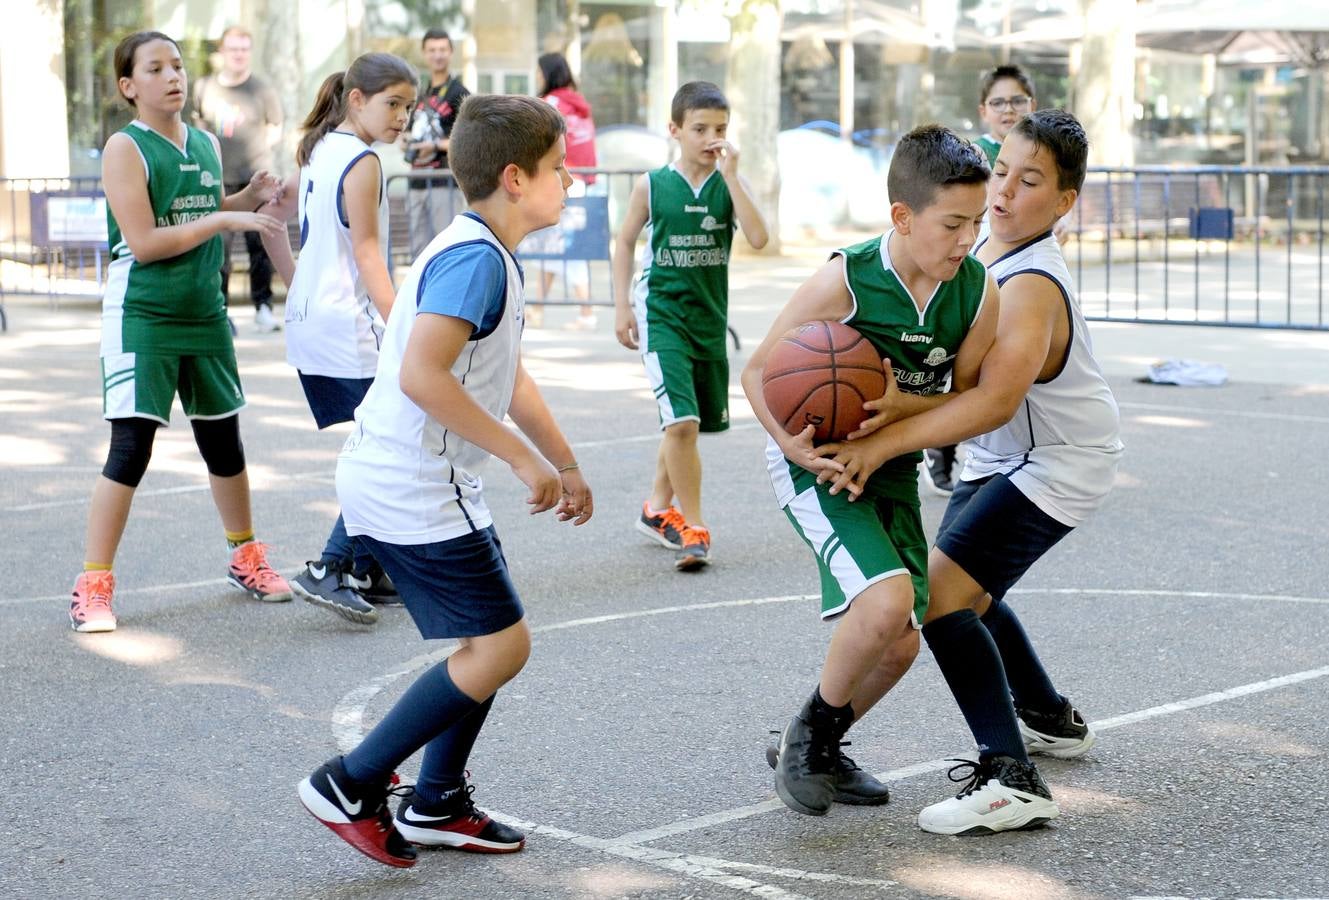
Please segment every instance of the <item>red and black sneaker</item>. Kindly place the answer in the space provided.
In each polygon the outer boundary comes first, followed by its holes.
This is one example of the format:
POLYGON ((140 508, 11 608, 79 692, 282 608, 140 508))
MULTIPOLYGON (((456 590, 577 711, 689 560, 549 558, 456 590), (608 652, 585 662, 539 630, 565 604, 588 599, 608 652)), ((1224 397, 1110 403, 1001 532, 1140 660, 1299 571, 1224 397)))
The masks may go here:
POLYGON ((311 814, 349 844, 376 861, 390 866, 406 868, 415 865, 418 852, 394 829, 387 801, 389 794, 404 790, 393 787, 399 782, 396 775, 380 784, 368 784, 352 780, 346 773, 342 757, 338 756, 325 763, 299 784, 298 791, 302 803, 311 814))
POLYGON ((432 806, 426 805, 412 791, 404 797, 394 818, 397 832, 413 843, 428 847, 444 847, 479 853, 514 853, 524 848, 525 835, 516 829, 496 821, 476 808, 472 799, 474 785, 463 785, 432 806))

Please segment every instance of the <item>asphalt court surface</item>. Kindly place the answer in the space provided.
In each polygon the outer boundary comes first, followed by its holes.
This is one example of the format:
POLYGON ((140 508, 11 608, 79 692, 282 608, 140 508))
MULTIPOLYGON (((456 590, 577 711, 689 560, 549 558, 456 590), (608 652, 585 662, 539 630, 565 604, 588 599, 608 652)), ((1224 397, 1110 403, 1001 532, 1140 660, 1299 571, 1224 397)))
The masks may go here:
MULTIPOLYGON (((631 529, 657 451, 650 399, 635 356, 615 346, 605 321, 593 336, 562 333, 560 309, 526 339, 527 362, 569 435, 596 492, 597 517, 580 530, 524 514, 520 486, 498 465, 487 474, 491 505, 536 637, 530 665, 499 697, 470 766, 481 806, 532 829, 526 851, 502 858, 427 852, 413 870, 391 871, 360 857, 307 816, 293 785, 326 757, 354 743, 447 643, 422 643, 403 610, 388 610, 377 628, 357 628, 307 604, 254 604, 224 586, 225 548, 185 421, 161 434, 117 560, 119 632, 79 637, 68 630, 64 600, 81 558, 87 496, 106 450, 97 386, 95 309, 10 303, 11 333, 0 338, 0 517, 8 582, 0 592, 1 763, 10 777, 0 827, 0 894, 19 897, 728 897, 912 897, 1329 896, 1323 818, 1329 711, 1329 623, 1322 458, 1329 439, 1329 335, 1092 326, 1122 409, 1127 451, 1117 489, 1101 512, 1036 566, 1012 597, 1058 684, 1101 729, 1099 745, 1083 760, 1040 762, 1063 816, 1044 830, 979 839, 940 838, 917 830, 916 812, 953 790, 943 770, 972 743, 927 649, 894 693, 850 732, 851 756, 892 781, 893 802, 878 809, 837 807, 825 818, 799 817, 776 801, 762 750, 814 685, 830 631, 816 619, 816 568, 772 502, 761 458, 763 437, 739 399, 734 355, 734 430, 702 444, 716 564, 698 576, 673 574, 668 555, 631 529), (1235 380, 1219 390, 1165 388, 1134 383, 1142 361, 1167 352, 1228 363, 1235 380)), ((278 337, 254 336, 240 308, 238 351, 250 407, 242 416, 258 528, 277 566, 290 574, 319 550, 336 509, 331 478, 340 433, 316 433, 278 337)), ((737 271, 733 319, 749 350, 805 267, 790 261, 737 271)), ((924 498, 925 524, 935 530, 944 501, 924 498)))

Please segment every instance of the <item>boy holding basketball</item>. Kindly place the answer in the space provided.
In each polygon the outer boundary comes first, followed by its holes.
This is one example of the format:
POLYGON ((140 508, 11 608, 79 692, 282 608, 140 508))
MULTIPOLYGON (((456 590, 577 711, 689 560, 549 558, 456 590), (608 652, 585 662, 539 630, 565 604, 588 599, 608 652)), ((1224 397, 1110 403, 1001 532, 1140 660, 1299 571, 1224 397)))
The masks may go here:
POLYGON ((763 364, 786 330, 815 319, 843 322, 864 335, 888 362, 886 395, 874 404, 880 422, 915 415, 944 403, 947 378, 957 392, 975 385, 997 326, 997 287, 970 252, 983 216, 988 165, 975 147, 941 126, 924 126, 907 134, 897 146, 888 174, 892 229, 881 237, 838 251, 796 291, 743 371, 742 382, 756 416, 769 433, 767 459, 776 497, 794 529, 815 553, 821 577, 823 620, 838 620, 817 688, 782 733, 776 763, 776 792, 791 809, 810 815, 825 815, 833 801, 863 804, 885 803, 889 796, 885 786, 861 770, 839 749, 842 736, 904 675, 918 652, 918 634, 927 606, 927 542, 922 530, 917 481, 918 450, 881 461, 855 491, 834 490, 830 480, 849 473, 844 463, 819 453, 812 443, 812 425, 798 435, 787 434, 768 409, 761 387, 763 364))
POLYGON ((640 351, 657 404, 663 434, 652 487, 636 527, 662 545, 676 551, 675 567, 681 571, 698 570, 710 561, 711 536, 702 516, 699 434, 728 430, 727 292, 729 255, 736 224, 754 248, 761 249, 768 240, 766 225, 738 171, 739 151, 726 140, 730 106, 719 88, 709 82, 691 82, 680 87, 672 101, 669 134, 680 144, 680 160, 643 176, 635 183, 616 243, 613 263, 617 338, 627 348, 640 351), (632 284, 633 254, 641 229, 648 229, 640 279, 632 284))
MULTIPOLYGON (((918 823, 925 830, 946 834, 979 833, 1031 827, 1059 814, 1027 753, 1074 758, 1091 748, 1095 736, 1073 705, 1054 688, 1017 616, 1002 598, 1034 562, 1089 516, 1111 490, 1122 448, 1116 402, 1092 354, 1087 328, 1074 296, 1072 280, 1052 228, 1072 208, 1085 175, 1088 145, 1084 130, 1072 115, 1056 109, 1034 112, 1017 123, 1002 144, 988 192, 991 235, 976 252, 1000 285, 1001 316, 993 346, 984 360, 978 385, 939 409, 889 424, 865 440, 818 448, 844 467, 831 487, 862 491, 876 458, 888 459, 935 441, 976 438, 948 506, 927 565, 931 595, 922 632, 980 748, 979 762, 962 764, 967 782, 963 793, 921 810, 918 823), (845 450, 851 444, 865 445, 871 451, 845 450)), ((883 418, 864 423, 865 430, 887 421, 883 418)))

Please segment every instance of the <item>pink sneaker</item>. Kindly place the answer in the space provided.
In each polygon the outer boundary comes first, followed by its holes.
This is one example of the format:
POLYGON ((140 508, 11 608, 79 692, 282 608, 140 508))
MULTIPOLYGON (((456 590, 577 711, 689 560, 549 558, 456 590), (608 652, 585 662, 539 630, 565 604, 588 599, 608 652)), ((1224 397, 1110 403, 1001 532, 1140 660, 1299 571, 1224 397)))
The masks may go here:
POLYGON ((249 593, 254 599, 270 602, 290 601, 293 597, 289 583, 267 564, 266 545, 256 541, 250 541, 237 547, 232 551, 227 580, 236 587, 249 593))
POLYGON ((113 632, 118 624, 111 608, 115 580, 111 571, 84 571, 76 580, 69 612, 71 626, 77 633, 113 632))

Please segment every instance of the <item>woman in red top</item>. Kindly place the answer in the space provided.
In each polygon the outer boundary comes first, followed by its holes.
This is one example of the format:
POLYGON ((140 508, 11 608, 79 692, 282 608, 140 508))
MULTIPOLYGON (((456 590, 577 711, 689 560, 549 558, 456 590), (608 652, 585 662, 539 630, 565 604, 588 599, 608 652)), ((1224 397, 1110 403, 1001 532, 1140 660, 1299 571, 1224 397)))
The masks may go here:
MULTIPOLYGON (((552 52, 539 56, 538 63, 542 82, 538 94, 561 113, 566 123, 566 166, 570 169, 596 167, 597 161, 594 141, 595 128, 589 103, 577 90, 577 85, 566 59, 561 53, 552 52)), ((543 273, 540 285, 542 298, 547 294, 557 272, 562 270, 570 293, 583 300, 589 298, 589 267, 585 261, 577 260, 560 262, 547 260, 530 262, 543 273)), ((555 226, 546 232, 537 233, 528 248, 540 252, 561 253, 563 248, 563 232, 561 226, 555 226)), ((593 330, 598 323, 593 306, 582 304, 579 317, 568 326, 576 330, 593 330)), ((572 198, 585 197, 587 186, 595 181, 595 175, 570 172, 573 182, 567 194, 572 198)), ((539 326, 540 320, 537 315, 530 323, 539 326)))

